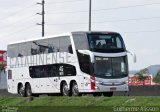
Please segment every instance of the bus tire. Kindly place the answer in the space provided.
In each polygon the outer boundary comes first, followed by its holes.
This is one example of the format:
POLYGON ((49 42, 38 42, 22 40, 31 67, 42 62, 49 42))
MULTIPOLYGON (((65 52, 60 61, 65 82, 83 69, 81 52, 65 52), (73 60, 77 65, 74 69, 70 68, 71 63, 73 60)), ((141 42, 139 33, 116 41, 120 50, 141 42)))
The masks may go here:
POLYGON ((25 90, 22 84, 21 83, 18 87, 18 94, 23 97, 25 97, 26 96, 25 91, 25 90))
POLYGON ((97 93, 93 93, 93 96, 96 97, 98 96, 102 96, 102 93, 98 92, 97 93))
POLYGON ((61 92, 63 96, 69 96, 69 90, 68 86, 66 82, 63 82, 62 85, 61 92))
POLYGON ((39 97, 39 94, 32 94, 32 96, 37 97, 39 97))
POLYGON ((112 97, 113 96, 113 92, 104 92, 103 95, 108 97, 112 97))
POLYGON ((30 84, 28 83, 26 86, 26 96, 32 96, 32 92, 30 84))
POLYGON ((76 82, 73 82, 71 90, 72 92, 72 96, 79 96, 80 94, 79 93, 78 86, 76 82))

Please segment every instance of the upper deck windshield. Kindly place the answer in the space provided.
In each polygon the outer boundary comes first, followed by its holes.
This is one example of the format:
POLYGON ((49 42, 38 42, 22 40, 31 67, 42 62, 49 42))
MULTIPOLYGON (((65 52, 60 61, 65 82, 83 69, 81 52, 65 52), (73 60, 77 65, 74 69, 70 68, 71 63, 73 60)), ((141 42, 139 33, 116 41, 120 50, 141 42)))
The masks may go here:
POLYGON ((112 53, 117 52, 121 52, 125 51, 125 46, 122 38, 119 34, 115 33, 111 33, 107 34, 88 34, 89 49, 92 51, 99 52, 107 52, 111 53, 114 52, 112 53))

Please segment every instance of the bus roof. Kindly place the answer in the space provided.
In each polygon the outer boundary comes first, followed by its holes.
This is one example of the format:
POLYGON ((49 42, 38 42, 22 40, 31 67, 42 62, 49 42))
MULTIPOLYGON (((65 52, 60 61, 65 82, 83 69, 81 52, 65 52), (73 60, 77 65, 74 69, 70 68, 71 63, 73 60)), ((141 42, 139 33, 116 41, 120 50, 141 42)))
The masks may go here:
POLYGON ((72 34, 70 33, 64 33, 62 34, 52 35, 50 36, 40 37, 32 39, 28 39, 14 42, 9 43, 9 45, 14 44, 16 44, 26 42, 34 41, 39 40, 52 38, 62 36, 70 36, 72 34))
POLYGON ((96 33, 105 34, 110 33, 114 33, 119 34, 117 32, 107 31, 76 31, 74 32, 70 32, 73 34, 84 34, 89 33, 87 34, 94 33, 92 34, 96 33))
POLYGON ((54 35, 42 37, 40 37, 32 39, 28 39, 14 42, 9 43, 8 45, 16 44, 20 43, 33 41, 45 39, 53 38, 61 36, 70 36, 72 34, 84 34, 89 33, 87 34, 94 33, 92 34, 97 33, 105 34, 108 33, 116 33, 118 32, 104 31, 74 31, 76 32, 65 33, 54 35))

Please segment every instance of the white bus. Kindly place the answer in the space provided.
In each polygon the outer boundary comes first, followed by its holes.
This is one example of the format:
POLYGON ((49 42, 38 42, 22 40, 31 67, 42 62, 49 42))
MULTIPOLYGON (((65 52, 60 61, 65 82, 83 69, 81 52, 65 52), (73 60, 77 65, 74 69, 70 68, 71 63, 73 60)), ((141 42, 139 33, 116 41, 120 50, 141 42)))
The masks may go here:
POLYGON ((104 95, 105 96, 112 96, 114 91, 128 91, 128 66, 127 51, 123 40, 120 34, 115 32, 106 32, 94 31, 90 32, 86 31, 81 31, 79 32, 74 32, 58 35, 51 36, 47 37, 28 40, 12 43, 9 44, 7 50, 7 70, 8 92, 15 94, 19 94, 22 96, 27 96, 43 94, 48 94, 59 93, 65 96, 70 96, 68 95, 77 96, 86 93, 91 93, 96 96, 104 95))

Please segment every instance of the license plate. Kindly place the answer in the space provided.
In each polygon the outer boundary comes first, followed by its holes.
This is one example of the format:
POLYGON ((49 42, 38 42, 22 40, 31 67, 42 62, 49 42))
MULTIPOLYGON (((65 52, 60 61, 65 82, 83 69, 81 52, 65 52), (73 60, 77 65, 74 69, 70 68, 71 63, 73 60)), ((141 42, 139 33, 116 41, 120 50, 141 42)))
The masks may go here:
POLYGON ((112 87, 111 89, 110 87, 110 91, 116 91, 116 87, 112 87))

